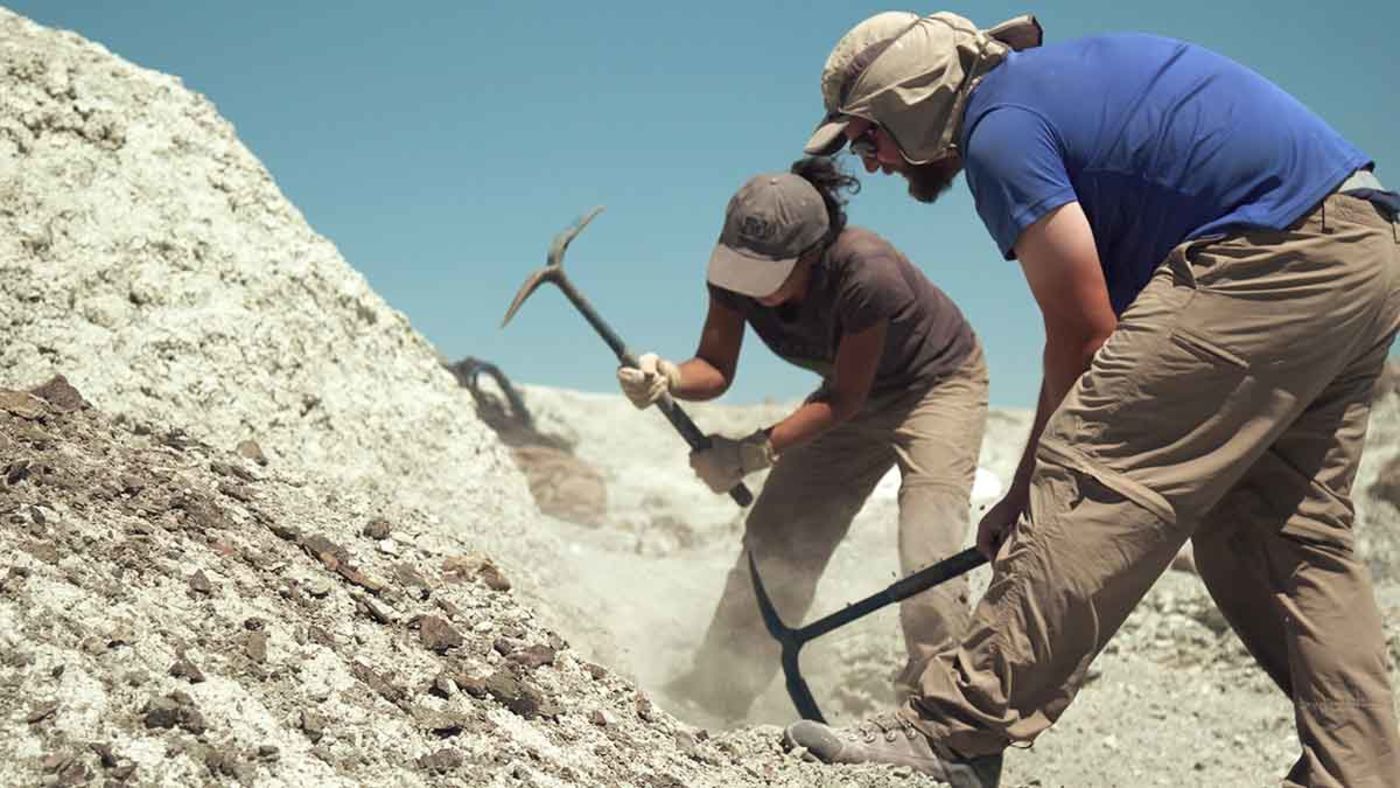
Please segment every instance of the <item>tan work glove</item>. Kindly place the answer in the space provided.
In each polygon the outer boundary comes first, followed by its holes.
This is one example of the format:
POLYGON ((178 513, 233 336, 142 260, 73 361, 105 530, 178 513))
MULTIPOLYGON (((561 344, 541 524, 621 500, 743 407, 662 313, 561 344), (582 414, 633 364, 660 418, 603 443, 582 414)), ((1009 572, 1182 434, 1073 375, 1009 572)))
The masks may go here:
POLYGON ((651 405, 680 383, 680 370, 675 364, 652 353, 646 353, 638 358, 638 367, 619 367, 617 377, 623 392, 636 408, 642 409, 651 405))
POLYGON ((748 474, 770 467, 776 459, 768 434, 762 429, 742 439, 734 439, 718 435, 710 435, 711 447, 705 450, 691 452, 690 463, 697 476, 715 493, 726 493, 734 487, 748 474))

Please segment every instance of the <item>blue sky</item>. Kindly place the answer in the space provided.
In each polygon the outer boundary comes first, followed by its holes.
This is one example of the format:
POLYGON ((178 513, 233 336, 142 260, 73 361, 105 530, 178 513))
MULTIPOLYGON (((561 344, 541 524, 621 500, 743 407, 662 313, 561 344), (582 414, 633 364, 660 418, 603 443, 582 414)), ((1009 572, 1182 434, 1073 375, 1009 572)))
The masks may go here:
MULTIPOLYGON (((632 347, 681 358, 693 352, 705 305, 703 271, 729 196, 750 174, 787 167, 821 111, 817 78, 830 46, 855 22, 890 5, 862 2, 403 2, 271 2, 49 0, 8 5, 45 25, 74 30, 139 65, 175 74, 212 100, 309 221, 446 355, 489 358, 518 381, 612 391, 614 364, 607 350, 556 292, 539 292, 504 332, 496 327, 517 286, 543 260, 551 236, 594 204, 608 207, 570 250, 567 265, 577 284, 632 347)), ((1027 10, 1038 15, 1050 41, 1104 31, 1139 30, 1186 38, 1238 59, 1291 91, 1376 159, 1381 177, 1400 184, 1400 97, 1394 31, 1400 28, 1400 2, 1202 1, 1142 3, 1067 1, 1021 5, 993 2, 947 7, 985 26, 1027 10)), ((963 306, 988 348, 994 404, 1029 406, 1039 376, 1040 321, 1016 265, 1001 261, 960 184, 935 208, 909 201, 899 180, 871 176, 849 210, 853 220, 890 238, 963 306)), ((731 399, 742 402, 798 397, 814 384, 811 375, 777 361, 750 335, 731 399)))

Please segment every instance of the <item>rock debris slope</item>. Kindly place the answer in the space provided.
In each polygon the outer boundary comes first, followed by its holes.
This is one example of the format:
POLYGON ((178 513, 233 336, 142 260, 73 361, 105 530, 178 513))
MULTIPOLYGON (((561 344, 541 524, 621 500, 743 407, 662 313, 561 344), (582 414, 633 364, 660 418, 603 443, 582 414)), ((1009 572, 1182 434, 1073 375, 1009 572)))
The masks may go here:
POLYGON ((60 379, 31 393, 0 389, 0 621, 0 785, 259 783, 289 785, 883 785, 892 774, 874 767, 830 769, 782 754, 775 729, 715 736, 675 721, 629 682, 582 658, 512 595, 508 578, 483 555, 438 552, 425 537, 434 527, 421 516, 372 493, 345 492, 273 470, 159 426, 109 420, 60 379))
POLYGON ((47 30, 9 12, 0 12, 0 335, 0 366, 6 383, 20 387, 62 372, 107 413, 181 427, 213 445, 228 448, 248 438, 257 441, 274 463, 309 471, 350 486, 415 496, 453 514, 452 526, 483 540, 504 539, 534 512, 522 476, 425 341, 304 220, 209 102, 169 76, 138 68, 73 34, 47 30))

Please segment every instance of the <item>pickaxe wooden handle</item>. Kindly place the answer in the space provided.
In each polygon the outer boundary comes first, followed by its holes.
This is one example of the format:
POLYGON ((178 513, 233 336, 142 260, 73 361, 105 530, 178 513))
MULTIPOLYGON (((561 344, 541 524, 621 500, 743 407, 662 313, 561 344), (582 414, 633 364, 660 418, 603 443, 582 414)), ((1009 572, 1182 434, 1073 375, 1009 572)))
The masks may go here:
MULTIPOLYGON (((580 218, 575 224, 556 235, 552 242, 545 267, 532 274, 521 287, 502 321, 502 328, 510 321, 523 303, 541 284, 550 283, 558 287, 612 350, 620 363, 625 366, 638 367, 638 360, 618 335, 598 314, 587 299, 570 282, 563 268, 563 257, 568 245, 603 209, 600 205, 580 218)), ((667 392, 655 403, 693 450, 698 451, 709 448, 710 442, 675 400, 667 392)), ((740 506, 747 506, 753 502, 752 492, 741 482, 730 491, 730 495, 740 506)))

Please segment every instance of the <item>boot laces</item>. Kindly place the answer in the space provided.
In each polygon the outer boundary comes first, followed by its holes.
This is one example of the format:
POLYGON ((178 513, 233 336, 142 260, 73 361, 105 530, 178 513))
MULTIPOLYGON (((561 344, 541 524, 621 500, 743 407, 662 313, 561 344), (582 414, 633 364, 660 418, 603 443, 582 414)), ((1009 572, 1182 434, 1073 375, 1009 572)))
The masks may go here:
POLYGON ((855 729, 859 736, 868 743, 882 737, 889 742, 895 741, 900 733, 911 739, 920 734, 907 718, 896 713, 877 714, 856 724, 855 729))

